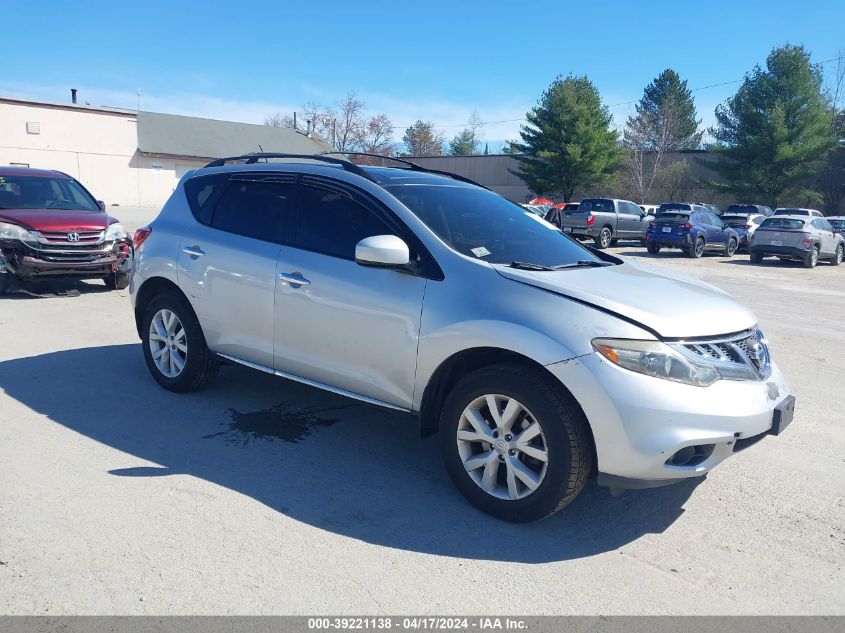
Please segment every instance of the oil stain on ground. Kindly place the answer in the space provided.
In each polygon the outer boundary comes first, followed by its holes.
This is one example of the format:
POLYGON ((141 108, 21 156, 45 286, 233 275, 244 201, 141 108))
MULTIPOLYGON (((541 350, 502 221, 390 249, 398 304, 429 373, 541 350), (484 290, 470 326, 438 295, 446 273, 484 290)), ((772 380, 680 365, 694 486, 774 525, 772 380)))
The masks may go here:
POLYGON ((245 413, 230 409, 231 422, 225 423, 227 429, 203 437, 207 439, 222 437, 227 444, 248 445, 259 440, 272 441, 277 439, 285 442, 296 443, 307 437, 317 428, 330 426, 338 422, 340 418, 330 417, 325 414, 348 408, 357 405, 349 405, 324 409, 309 410, 305 408, 282 405, 275 405, 267 409, 245 413))

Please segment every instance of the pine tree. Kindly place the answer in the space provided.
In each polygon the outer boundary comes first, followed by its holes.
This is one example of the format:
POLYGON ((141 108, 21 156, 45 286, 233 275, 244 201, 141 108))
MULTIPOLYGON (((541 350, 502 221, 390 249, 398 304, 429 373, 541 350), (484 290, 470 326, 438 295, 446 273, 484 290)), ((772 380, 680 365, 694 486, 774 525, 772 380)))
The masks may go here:
POLYGON ((521 127, 521 142, 510 143, 511 149, 525 156, 518 156, 519 169, 515 172, 532 191, 540 195, 562 194, 566 199, 571 199, 576 190, 610 182, 623 157, 618 141, 618 133, 611 127, 612 119, 608 109, 602 105, 599 92, 586 76, 570 76, 563 79, 558 76, 543 94, 537 105, 527 115, 527 124, 521 127))
POLYGON ((724 188, 745 200, 759 201, 775 207, 792 197, 806 197, 807 182, 816 174, 836 142, 831 133, 831 117, 821 90, 822 78, 820 69, 810 63, 809 53, 801 46, 786 45, 772 51, 767 58, 765 70, 758 65, 745 78, 737 93, 716 109, 717 124, 710 132, 716 140, 714 148, 718 154, 718 161, 700 161, 721 175, 729 184, 724 188))
POLYGON ((478 142, 475 131, 468 127, 463 129, 449 144, 449 153, 452 155, 472 155, 476 153, 478 142))
POLYGON ((408 153, 413 156, 433 156, 442 155, 443 151, 443 136, 435 130, 431 122, 425 122, 419 120, 408 128, 403 136, 403 142, 405 143, 408 153))

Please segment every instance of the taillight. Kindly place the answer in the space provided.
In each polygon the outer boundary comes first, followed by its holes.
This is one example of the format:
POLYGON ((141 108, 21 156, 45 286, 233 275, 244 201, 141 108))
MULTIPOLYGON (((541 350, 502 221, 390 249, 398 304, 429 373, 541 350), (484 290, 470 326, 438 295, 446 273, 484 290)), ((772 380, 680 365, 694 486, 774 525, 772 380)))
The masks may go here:
POLYGON ((145 240, 149 237, 152 232, 152 228, 148 226, 140 228, 136 230, 133 236, 133 244, 136 251, 138 250, 145 240))
POLYGON ((753 225, 747 224, 744 228, 748 230, 752 229, 753 227, 753 225))
POLYGON ((648 228, 653 228, 655 226, 655 222, 653 221, 649 221, 648 226, 648 228))
POLYGON ((680 229, 684 229, 688 230, 694 227, 693 226, 691 223, 687 222, 679 227, 680 229))
POLYGON ((810 246, 813 244, 813 239, 809 237, 803 239, 803 243, 804 245, 809 247, 810 246))
POLYGON ((595 216, 591 214, 587 220, 586 223, 587 226, 592 226, 595 222, 596 218, 595 216))

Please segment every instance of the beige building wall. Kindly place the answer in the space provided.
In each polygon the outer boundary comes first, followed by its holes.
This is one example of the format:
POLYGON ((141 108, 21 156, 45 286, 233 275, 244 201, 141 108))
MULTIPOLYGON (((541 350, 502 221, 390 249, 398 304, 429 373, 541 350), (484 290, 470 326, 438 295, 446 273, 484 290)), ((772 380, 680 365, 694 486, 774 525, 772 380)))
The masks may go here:
POLYGON ((161 207, 186 171, 203 165, 208 161, 200 159, 146 156, 138 152, 137 118, 134 112, 94 110, 78 106, 9 103, 0 101, 0 165, 23 164, 34 168, 57 169, 77 179, 106 205, 161 207))

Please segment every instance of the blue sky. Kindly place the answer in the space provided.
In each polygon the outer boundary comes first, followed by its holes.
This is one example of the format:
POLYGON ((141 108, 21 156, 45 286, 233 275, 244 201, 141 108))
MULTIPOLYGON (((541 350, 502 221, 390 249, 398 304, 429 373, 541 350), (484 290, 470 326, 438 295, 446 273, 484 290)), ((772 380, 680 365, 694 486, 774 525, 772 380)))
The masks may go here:
MULTIPOLYGON (((672 67, 694 88, 740 79, 774 47, 787 42, 805 44, 817 62, 838 56, 845 48, 845 2, 840 0, 697 2, 684 1, 554 2, 364 1, 274 2, 163 1, 74 3, 7 0, 2 5, 3 34, 0 40, 0 95, 67 101, 71 86, 80 89, 80 99, 95 105, 135 107, 140 87, 142 109, 259 123, 270 112, 289 112, 310 101, 331 105, 354 90, 372 112, 386 112, 397 126, 397 137, 416 119, 432 120, 450 138, 476 109, 483 121, 519 120, 557 74, 587 74, 598 87, 620 127, 646 84, 665 68, 672 67)), ((737 90, 735 84, 695 92, 699 117, 712 124, 714 107, 737 90)), ((483 133, 492 146, 517 134, 519 121, 486 125, 483 133)))

